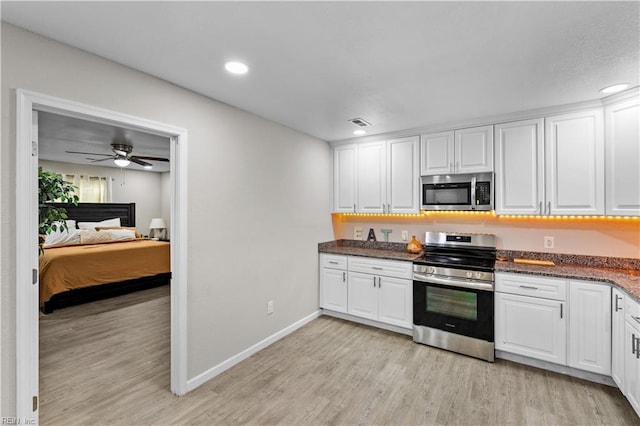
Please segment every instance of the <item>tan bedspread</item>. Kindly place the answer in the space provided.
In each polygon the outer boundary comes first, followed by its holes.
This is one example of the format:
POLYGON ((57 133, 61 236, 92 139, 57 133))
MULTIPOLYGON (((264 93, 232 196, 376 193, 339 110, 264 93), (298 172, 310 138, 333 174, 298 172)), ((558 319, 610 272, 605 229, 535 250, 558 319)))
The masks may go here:
POLYGON ((45 249, 43 254, 39 256, 40 279, 40 304, 44 303, 54 295, 68 290, 156 275, 170 272, 170 243, 150 240, 136 240, 134 241, 100 244, 71 246, 45 249))

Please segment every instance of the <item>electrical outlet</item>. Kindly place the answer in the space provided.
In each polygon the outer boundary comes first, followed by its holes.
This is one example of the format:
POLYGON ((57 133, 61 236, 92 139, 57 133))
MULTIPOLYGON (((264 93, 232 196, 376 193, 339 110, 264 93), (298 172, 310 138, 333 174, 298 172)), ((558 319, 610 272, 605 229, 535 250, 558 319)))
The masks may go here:
POLYGON ((551 249, 555 248, 554 247, 554 237, 552 236, 545 236, 544 239, 544 248, 551 249))
POLYGON ((403 230, 402 233, 402 241, 408 241, 408 232, 407 230, 403 230))
POLYGON ((274 304, 272 300, 267 302, 267 314, 269 315, 273 313, 274 311, 274 304))
POLYGON ((361 227, 355 227, 354 230, 354 240, 362 240, 363 238, 363 228, 361 227))

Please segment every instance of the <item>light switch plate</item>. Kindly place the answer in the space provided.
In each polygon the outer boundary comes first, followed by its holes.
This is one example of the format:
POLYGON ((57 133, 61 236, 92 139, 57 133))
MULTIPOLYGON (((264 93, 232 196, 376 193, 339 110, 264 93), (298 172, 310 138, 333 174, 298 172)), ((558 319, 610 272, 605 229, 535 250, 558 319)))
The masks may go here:
POLYGON ((544 248, 551 249, 555 248, 554 247, 554 237, 552 236, 545 236, 544 239, 544 248))
POLYGON ((402 241, 408 241, 408 230, 403 230, 402 233, 402 241))

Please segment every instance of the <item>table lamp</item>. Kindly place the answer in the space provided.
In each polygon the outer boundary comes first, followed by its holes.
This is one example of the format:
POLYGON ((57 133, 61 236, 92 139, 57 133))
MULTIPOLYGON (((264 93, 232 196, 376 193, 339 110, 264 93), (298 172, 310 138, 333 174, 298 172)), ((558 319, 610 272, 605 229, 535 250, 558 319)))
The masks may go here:
POLYGON ((163 218, 153 218, 149 226, 149 235, 151 239, 161 240, 166 239, 166 230, 167 226, 163 218))

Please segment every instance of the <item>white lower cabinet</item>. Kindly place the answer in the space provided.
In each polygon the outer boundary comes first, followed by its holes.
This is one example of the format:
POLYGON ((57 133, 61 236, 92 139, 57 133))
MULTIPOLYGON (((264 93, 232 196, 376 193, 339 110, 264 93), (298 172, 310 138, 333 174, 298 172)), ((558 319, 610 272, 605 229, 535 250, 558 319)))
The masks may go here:
POLYGON ((509 273, 496 273, 495 340, 496 349, 603 375, 611 375, 611 291, 609 285, 602 283, 568 280, 509 273))
POLYGON ((496 326, 495 345, 496 349, 554 363, 562 364, 566 363, 566 316, 564 312, 564 306, 565 302, 511 294, 495 293, 496 301, 495 322, 496 326))
POLYGON ((410 262, 393 261, 359 257, 350 257, 348 264, 349 273, 348 314, 408 329, 412 327, 412 266, 410 262))
POLYGON ((407 329, 411 329, 413 321, 413 312, 412 301, 413 295, 412 262, 396 261, 355 256, 346 256, 320 253, 320 307, 329 311, 349 314, 354 317, 370 320, 407 329))
POLYGON ((610 286, 605 284, 579 281, 569 281, 569 300, 570 304, 569 317, 569 353, 568 366, 604 375, 611 375, 611 293, 610 286))
POLYGON ((638 415, 640 416, 640 355, 638 351, 640 351, 640 325, 637 321, 626 319, 625 324, 624 351, 624 367, 625 371, 624 384, 624 394, 638 415))
POLYGON ((325 309, 343 313, 347 313, 347 257, 345 256, 326 254, 322 253, 320 256, 320 306, 325 309))
POLYGON ((611 314, 612 321, 611 330, 612 335, 611 350, 611 377, 619 388, 624 391, 624 378, 625 374, 624 365, 624 356, 625 352, 624 347, 625 324, 624 307, 625 297, 623 293, 612 287, 611 314))

